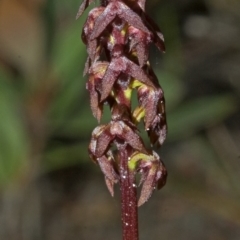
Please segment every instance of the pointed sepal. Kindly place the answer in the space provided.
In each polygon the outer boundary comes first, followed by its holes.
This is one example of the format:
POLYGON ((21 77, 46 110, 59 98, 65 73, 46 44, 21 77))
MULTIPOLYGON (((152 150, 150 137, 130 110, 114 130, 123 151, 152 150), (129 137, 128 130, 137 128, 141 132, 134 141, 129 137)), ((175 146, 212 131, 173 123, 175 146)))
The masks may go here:
POLYGON ((76 17, 76 19, 78 19, 89 5, 96 0, 84 0, 81 4, 78 10, 76 17))

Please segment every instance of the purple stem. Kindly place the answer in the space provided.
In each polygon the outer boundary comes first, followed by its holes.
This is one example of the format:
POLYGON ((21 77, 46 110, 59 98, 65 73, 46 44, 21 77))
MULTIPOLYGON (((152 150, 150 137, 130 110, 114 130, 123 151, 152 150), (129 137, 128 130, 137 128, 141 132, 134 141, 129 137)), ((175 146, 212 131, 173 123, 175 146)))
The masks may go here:
POLYGON ((134 172, 133 172, 128 169, 128 155, 129 157, 128 151, 126 147, 122 147, 124 148, 119 149, 119 157, 120 177, 120 181, 121 203, 122 224, 123 236, 123 240, 137 240, 139 239, 138 234, 138 217, 137 196, 137 192, 136 185, 135 176, 134 172))

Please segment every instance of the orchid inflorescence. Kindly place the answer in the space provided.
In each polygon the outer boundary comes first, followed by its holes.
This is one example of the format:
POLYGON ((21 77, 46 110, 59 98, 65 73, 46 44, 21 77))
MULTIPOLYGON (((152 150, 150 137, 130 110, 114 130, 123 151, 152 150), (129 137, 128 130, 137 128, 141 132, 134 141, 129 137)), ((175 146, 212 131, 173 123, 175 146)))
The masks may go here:
MULTIPOLYGON (((142 187, 138 205, 139 206, 147 201, 155 188, 160 188, 165 185, 167 174, 165 167, 157 153, 151 149, 146 148, 137 128, 138 124, 143 121, 145 130, 149 137, 152 147, 155 145, 161 146, 166 138, 167 129, 164 94, 152 69, 149 60, 149 46, 152 42, 161 51, 165 52, 164 39, 162 33, 150 17, 145 14, 145 0, 102 0, 99 6, 91 10, 84 25, 82 33, 82 40, 86 45, 88 56, 85 66, 84 73, 89 75, 89 79, 86 85, 86 87, 90 94, 90 102, 92 111, 95 118, 100 122, 103 112, 104 105, 109 105, 111 112, 111 121, 107 124, 103 124, 96 127, 93 131, 89 147, 89 152, 91 159, 99 165, 105 177, 106 184, 112 196, 114 193, 114 184, 120 181, 120 177, 119 151, 126 151, 128 171, 141 174, 141 178, 139 183, 142 187), (132 109, 131 99, 133 91, 137 91, 138 105, 135 109, 132 109)), ((77 16, 77 19, 83 12, 94 0, 84 0, 80 6, 77 16)))

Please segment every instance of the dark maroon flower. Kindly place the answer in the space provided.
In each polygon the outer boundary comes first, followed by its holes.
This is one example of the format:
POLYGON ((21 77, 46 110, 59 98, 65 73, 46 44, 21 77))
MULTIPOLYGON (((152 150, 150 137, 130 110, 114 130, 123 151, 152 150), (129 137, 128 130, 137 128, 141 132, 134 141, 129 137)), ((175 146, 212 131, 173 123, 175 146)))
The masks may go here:
POLYGON ((154 87, 154 85, 151 81, 147 75, 140 66, 131 61, 127 58, 123 56, 124 57, 113 58, 107 69, 107 70, 102 80, 101 101, 102 101, 108 96, 112 89, 113 85, 118 78, 121 73, 125 73, 145 84, 151 86, 149 87, 154 87))
POLYGON ((99 36, 113 20, 117 17, 126 22, 130 25, 135 27, 145 32, 149 33, 148 29, 143 22, 140 16, 138 15, 133 11, 126 5, 123 2, 114 0, 110 0, 109 3, 102 14, 99 16, 95 23, 95 24, 92 35, 91 34, 91 39, 93 39, 99 36))
POLYGON ((86 87, 90 94, 90 103, 93 114, 96 119, 97 117, 97 119, 99 123, 102 116, 103 105, 104 104, 100 103, 100 97, 101 82, 104 75, 108 66, 108 62, 97 62, 90 68, 89 73, 89 79, 86 85, 86 87))
POLYGON ((152 193, 156 188, 160 189, 161 188, 165 185, 167 176, 167 172, 164 165, 160 159, 157 153, 153 151, 152 154, 146 154, 139 152, 134 152, 131 156, 128 164, 130 169, 133 171, 139 172, 141 174, 140 185, 142 184, 142 188, 140 196, 138 203, 138 206, 140 206, 146 202, 150 197, 152 193))
POLYGON ((100 7, 96 8, 91 11, 90 12, 86 21, 83 27, 82 35, 82 39, 84 43, 85 43, 87 47, 88 57, 84 73, 88 71, 90 64, 91 66, 90 62, 94 62, 98 60, 100 56, 101 46, 102 45, 98 45, 98 43, 97 39, 90 39, 90 35, 92 34, 96 18, 103 12, 104 8, 103 7, 100 7))
POLYGON ((89 150, 92 156, 96 158, 98 158, 102 156, 108 151, 111 146, 112 141, 123 141, 130 145, 133 149, 145 152, 146 153, 147 152, 141 139, 139 135, 138 134, 136 129, 132 129, 126 122, 122 121, 111 121, 110 123, 105 125, 101 125, 95 128, 92 134, 92 138, 89 146, 89 150))

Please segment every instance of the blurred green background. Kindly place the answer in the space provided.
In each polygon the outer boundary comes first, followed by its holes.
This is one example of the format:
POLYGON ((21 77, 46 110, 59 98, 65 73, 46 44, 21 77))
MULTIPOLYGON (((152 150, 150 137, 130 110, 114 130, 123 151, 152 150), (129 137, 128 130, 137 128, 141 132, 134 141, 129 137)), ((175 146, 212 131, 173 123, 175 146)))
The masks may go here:
MULTIPOLYGON (((96 240, 121 239, 121 229, 119 192, 116 187, 116 198, 111 198, 104 184, 103 177, 98 167, 89 160, 87 149, 92 130, 97 124, 90 111, 88 94, 85 89, 86 78, 82 77, 83 67, 86 57, 86 50, 80 39, 81 29, 87 15, 82 16, 80 20, 75 21, 75 16, 80 4, 79 0, 66 1, 48 0, 0 0, 0 239, 17 240, 96 240)), ((183 240, 189 239, 200 240, 238 240, 240 235, 240 77, 240 0, 160 0, 147 1, 147 12, 160 26, 165 36, 167 50, 166 54, 159 54, 153 46, 151 50, 151 62, 165 92, 169 131, 168 138, 160 153, 169 172, 168 183, 161 191, 155 192, 150 201, 139 209, 140 240, 174 239, 183 240)))

